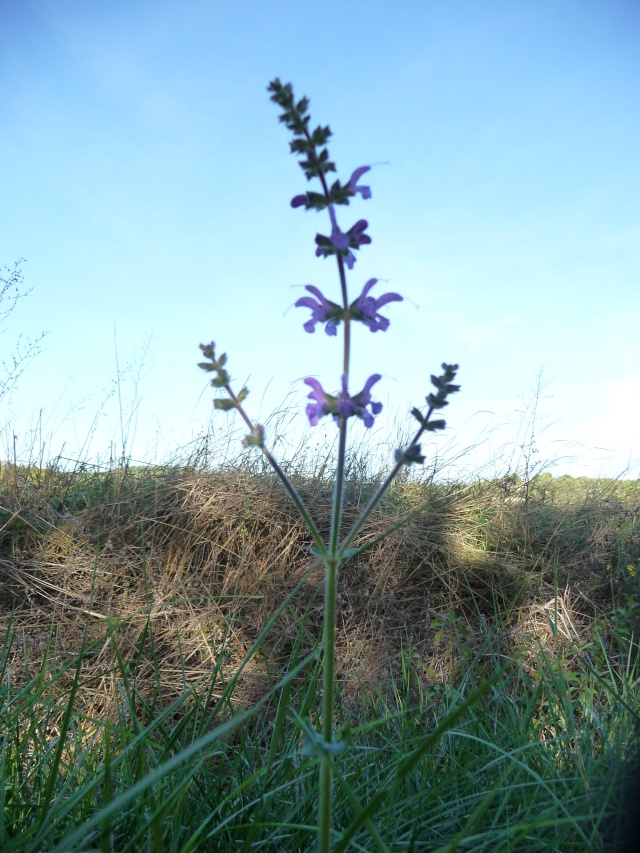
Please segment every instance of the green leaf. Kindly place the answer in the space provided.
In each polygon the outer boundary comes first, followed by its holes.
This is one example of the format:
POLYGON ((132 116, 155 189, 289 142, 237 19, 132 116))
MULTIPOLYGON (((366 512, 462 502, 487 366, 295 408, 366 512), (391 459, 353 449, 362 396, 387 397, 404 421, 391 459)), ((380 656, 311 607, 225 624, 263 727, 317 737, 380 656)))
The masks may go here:
POLYGON ((233 400, 227 399, 215 399, 214 402, 214 407, 216 410, 229 411, 237 407, 233 400))
POLYGON ((307 140, 303 138, 304 139, 295 139, 289 143, 290 145, 290 153, 306 153, 310 150, 312 146, 307 140))
POLYGON ((308 548, 309 552, 315 556, 319 558, 324 560, 325 555, 326 557, 326 552, 317 547, 313 546, 308 548))
POLYGON ((360 552, 360 548, 348 548, 343 551, 340 551, 338 555, 342 561, 344 561, 350 558, 359 554, 360 552))
POLYGON ((214 360, 214 356, 215 346, 214 341, 209 344, 200 344, 199 346, 203 353, 204 357, 209 359, 214 360))
POLYGON ((447 401, 438 397, 437 395, 429 394, 426 399, 428 404, 430 408, 435 409, 440 409, 445 407, 449 404, 447 401))
POLYGON ((302 718, 294 710, 293 715, 302 732, 303 738, 303 744, 302 753, 308 757, 317 757, 323 759, 332 758, 344 754, 349 747, 353 745, 353 738, 351 728, 348 726, 342 730, 339 741, 333 738, 330 743, 326 742, 321 733, 315 731, 308 720, 302 718))
POLYGON ((413 417, 417 419, 421 425, 424 425, 425 420, 424 417, 419 410, 415 407, 411 410, 411 415, 412 413, 413 417))
POLYGON ((395 450, 395 459, 396 463, 401 463, 408 466, 415 463, 419 464, 423 464, 425 460, 425 456, 421 454, 421 446, 418 444, 414 444, 404 450, 402 449, 395 450))

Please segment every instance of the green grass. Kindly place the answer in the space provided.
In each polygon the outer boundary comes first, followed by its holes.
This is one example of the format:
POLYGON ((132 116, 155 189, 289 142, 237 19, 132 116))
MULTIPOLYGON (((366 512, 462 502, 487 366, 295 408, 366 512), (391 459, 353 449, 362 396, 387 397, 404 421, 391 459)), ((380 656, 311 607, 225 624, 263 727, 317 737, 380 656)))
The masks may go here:
MULTIPOLYGON (((354 747, 335 762, 339 781, 335 804, 336 850, 598 850, 617 813, 616 782, 623 754, 633 743, 638 671, 632 666, 622 672, 610 659, 603 641, 596 642, 589 658, 577 653, 558 664, 539 651, 534 678, 518 660, 504 672, 497 634, 488 634, 485 647, 467 658, 460 682, 414 688, 410 659, 390 699, 368 691, 360 708, 342 711, 353 732, 354 747), (357 826, 359 812, 374 800, 379 806, 371 813, 372 829, 357 826), (351 847, 343 840, 351 830, 351 847)), ((198 850, 311 849, 314 843, 317 802, 315 759, 305 758, 292 712, 314 714, 317 675, 313 659, 300 667, 298 642, 292 654, 290 672, 268 691, 261 706, 229 715, 233 685, 227 685, 216 699, 216 672, 205 686, 186 692, 163 709, 159 704, 163 685, 158 681, 155 695, 144 699, 136 687, 136 670, 119 659, 117 676, 120 698, 115 719, 103 720, 75 702, 82 677, 83 653, 60 669, 46 657, 42 669, 20 689, 2 686, 1 822, 0 847, 4 850, 198 850)), ((8 685, 5 642, 3 685, 8 685)))
MULTIPOLYGON (((5 631, 0 661, 0 851, 308 851, 316 844, 319 758, 306 748, 300 718, 321 726, 319 660, 320 576, 284 495, 264 473, 241 469, 215 473, 181 470, 86 472, 9 471, 4 467, 0 545, 4 592, 0 600, 5 631)), ((420 508, 412 522, 367 556, 346 564, 340 579, 337 730, 352 731, 353 746, 335 759, 334 844, 335 851, 610 851, 625 817, 622 783, 638 746, 639 699, 637 578, 626 567, 638 565, 637 508, 632 497, 593 494, 594 484, 570 496, 549 493, 550 482, 528 484, 528 499, 501 496, 499 483, 464 485, 400 482, 363 536, 373 536, 388 522, 420 508)), ((299 477, 299 485, 320 521, 331 490, 322 477, 299 477)), ((347 490, 347 522, 372 490, 361 470, 347 490)))

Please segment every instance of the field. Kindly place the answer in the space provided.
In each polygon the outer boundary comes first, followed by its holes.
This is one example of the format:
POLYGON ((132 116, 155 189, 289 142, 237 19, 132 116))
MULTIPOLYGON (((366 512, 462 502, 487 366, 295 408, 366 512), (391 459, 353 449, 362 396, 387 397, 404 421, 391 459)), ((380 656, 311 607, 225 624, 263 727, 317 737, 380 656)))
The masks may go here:
MULTIPOLYGON (((322 570, 308 549, 311 542, 278 480, 250 456, 217 469, 198 463, 144 468, 111 465, 104 469, 1 465, 0 614, 3 641, 0 659, 0 849, 4 851, 305 851, 315 848, 317 828, 317 758, 306 754, 300 719, 321 717, 318 643, 322 624, 322 570)), ((352 733, 353 746, 335 760, 334 850, 453 851, 620 851, 632 831, 634 760, 638 747, 639 698, 637 640, 640 623, 640 486, 636 483, 542 476, 456 483, 425 476, 397 481, 360 536, 363 542, 407 515, 410 520, 372 550, 345 563, 338 582, 338 728, 352 733)), ((323 464, 288 471, 326 535, 333 484, 323 464)), ((381 479, 356 458, 349 460, 344 521, 348 525, 381 479)))

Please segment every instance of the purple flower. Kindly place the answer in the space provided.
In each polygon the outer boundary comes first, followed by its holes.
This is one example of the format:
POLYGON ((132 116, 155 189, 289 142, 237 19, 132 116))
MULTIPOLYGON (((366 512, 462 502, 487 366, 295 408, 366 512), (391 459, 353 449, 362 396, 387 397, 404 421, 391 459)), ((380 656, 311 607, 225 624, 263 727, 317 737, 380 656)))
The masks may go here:
POLYGON ((336 249, 342 251, 348 249, 350 241, 349 235, 341 231, 337 227, 332 230, 330 241, 336 249))
POLYGON ((326 394, 318 380, 310 377, 303 381, 313 389, 307 397, 314 402, 307 404, 306 413, 311 426, 315 426, 321 417, 328 414, 333 415, 335 421, 338 425, 342 417, 348 418, 354 415, 363 420, 365 427, 370 428, 374 422, 374 418, 382 409, 382 403, 371 401, 370 389, 382 377, 378 374, 372 375, 367 381, 362 391, 352 397, 348 395, 347 376, 343 373, 341 393, 336 397, 326 394), (370 406, 370 411, 366 408, 370 406))
POLYGON ((348 234, 350 238, 349 245, 353 248, 360 248, 360 246, 371 243, 371 239, 368 235, 364 233, 369 223, 365 220, 360 220, 355 223, 349 231, 348 234))
MULTIPOLYGON (((374 416, 380 413, 382 409, 382 404, 371 400, 370 390, 373 385, 381 379, 381 374, 374 374, 367 380, 363 389, 360 393, 354 396, 353 401, 355 405, 355 415, 363 420, 365 427, 370 428, 374 422, 374 416), (367 411, 367 406, 370 406, 371 412, 367 411)), ((344 381, 346 377, 343 376, 343 389, 344 387, 344 381)))
POLYGON ((394 301, 403 301, 403 297, 396 293, 387 293, 377 299, 367 295, 372 287, 377 283, 377 279, 373 278, 366 283, 360 296, 350 306, 352 318, 363 323, 373 332, 380 330, 384 331, 389 327, 390 321, 377 312, 383 306, 394 301))
POLYGON ((353 269, 356 259, 351 249, 358 249, 363 245, 371 243, 371 238, 365 232, 369 222, 365 220, 358 220, 347 233, 341 231, 337 223, 332 204, 329 208, 332 224, 332 233, 330 238, 317 234, 316 239, 317 246, 316 257, 326 257, 332 254, 342 254, 349 270, 353 269))
POLYGON ((311 297, 307 296, 303 297, 296 301, 295 307, 306 307, 311 309, 312 313, 311 319, 304 324, 304 329, 309 333, 314 333, 316 323, 326 323, 325 331, 328 336, 335 336, 337 333, 337 326, 342 318, 343 309, 337 304, 326 299, 319 289, 312 285, 308 285, 304 288, 316 297, 317 301, 311 297))
MULTIPOLYGON (((335 410, 338 413, 346 419, 356 413, 356 404, 355 400, 349 397, 347 383, 347 378, 346 374, 342 374, 341 381, 341 391, 336 399, 335 410)), ((339 418, 333 416, 337 423, 339 423, 339 418)))
POLYGON ((330 204, 328 208, 332 226, 332 233, 330 239, 331 244, 337 249, 341 251, 347 249, 349 245, 349 236, 340 230, 336 218, 334 205, 330 204))
POLYGON ((367 199, 371 198, 371 191, 369 186, 359 186, 357 182, 363 174, 370 170, 370 166, 364 166, 355 170, 352 174, 349 183, 349 188, 354 195, 360 192, 363 199, 367 199))
POLYGON ((319 419, 329 412, 331 404, 335 399, 325 394, 319 381, 310 377, 304 380, 305 384, 309 385, 313 390, 308 395, 308 399, 315 402, 308 403, 306 407, 306 414, 312 427, 318 424, 319 419))
POLYGON ((307 200, 306 194, 301 194, 303 195, 298 195, 294 197, 291 201, 291 207, 296 208, 300 206, 305 205, 307 200))

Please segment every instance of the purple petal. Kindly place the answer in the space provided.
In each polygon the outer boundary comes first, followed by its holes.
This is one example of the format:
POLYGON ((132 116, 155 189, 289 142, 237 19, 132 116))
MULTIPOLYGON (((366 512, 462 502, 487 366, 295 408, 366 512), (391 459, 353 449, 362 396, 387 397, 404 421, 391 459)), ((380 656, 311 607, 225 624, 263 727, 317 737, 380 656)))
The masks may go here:
POLYGON ((355 188, 360 177, 368 171, 370 170, 371 166, 364 166, 360 167, 353 172, 350 179, 349 184, 352 189, 355 188))
POLYGON ((358 298, 356 302, 356 306, 363 302, 366 297, 368 293, 377 282, 377 279, 373 278, 368 280, 365 285, 362 292, 358 298))
POLYGON ((297 195, 292 199, 291 203, 291 207, 296 208, 305 204, 306 202, 306 195, 297 195))
POLYGON ((385 294, 376 300, 376 308, 379 308, 386 304, 390 302, 397 301, 403 301, 403 297, 397 293, 391 292, 386 294, 385 294))
POLYGON ((362 391, 359 396, 368 403, 370 396, 370 391, 371 387, 381 379, 381 374, 374 374, 368 378, 362 391))
POLYGON ((349 235, 342 232, 338 229, 333 231, 330 238, 331 242, 336 249, 341 250, 347 249, 349 245, 350 241, 349 235))
POLYGON ((351 245, 358 247, 362 245, 371 243, 371 239, 368 235, 364 233, 366 228, 368 227, 368 222, 365 220, 359 220, 348 232, 351 239, 351 245))
POLYGON ((374 420, 373 416, 364 408, 360 416, 366 428, 370 428, 373 426, 374 420))
POLYGON ((319 406, 311 403, 306 406, 306 414, 308 418, 310 426, 314 426, 318 424, 319 420, 323 415, 324 413, 319 406))
POLYGON ((365 166, 359 168, 354 171, 349 182, 349 187, 354 194, 360 192, 363 199, 367 199, 371 198, 371 191, 369 186, 358 186, 357 183, 360 177, 365 173, 370 170, 370 166, 365 166))
POLYGON ((295 302, 294 307, 306 307, 314 310, 318 308, 318 304, 313 298, 306 296, 308 297, 301 297, 295 302))
POLYGON ((324 405, 327 400, 326 395, 319 381, 312 377, 304 378, 304 383, 310 386, 313 390, 309 393, 308 397, 315 400, 324 405))
POLYGON ((371 332, 385 331, 389 328, 390 322, 388 319, 377 314, 373 319, 367 319, 365 318, 362 322, 369 328, 371 332))
POLYGON ((317 287, 313 285, 306 285, 305 288, 308 291, 312 293, 319 299, 322 304, 328 304, 328 301, 317 287))
POLYGON ((339 228, 335 214, 335 209, 333 204, 329 204, 328 209, 332 226, 332 231, 339 231, 339 228))
POLYGON ((364 299, 374 285, 378 283, 378 278, 370 278, 363 288, 362 292, 358 298, 358 303, 362 299, 364 299))

